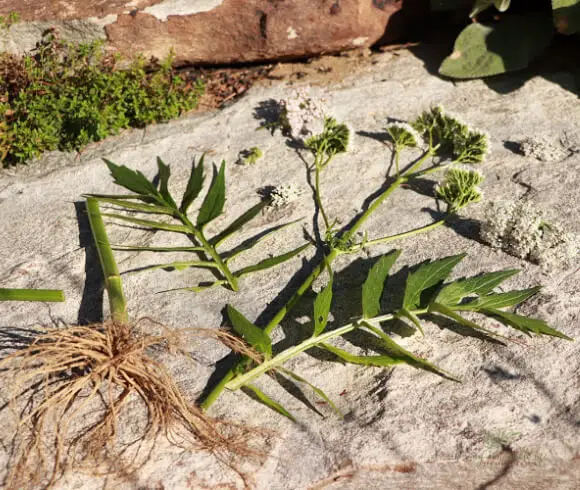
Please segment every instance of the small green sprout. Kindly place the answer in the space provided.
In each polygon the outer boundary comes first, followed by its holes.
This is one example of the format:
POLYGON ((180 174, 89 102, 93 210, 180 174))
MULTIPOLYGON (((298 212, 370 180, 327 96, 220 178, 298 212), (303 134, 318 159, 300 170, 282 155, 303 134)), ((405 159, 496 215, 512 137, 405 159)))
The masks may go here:
POLYGON ((20 15, 19 13, 15 11, 10 11, 7 16, 0 16, 0 28, 6 29, 10 28, 13 24, 18 23, 20 20, 20 15))
POLYGON ((450 212, 456 212, 468 205, 476 202, 481 201, 482 193, 478 186, 484 181, 484 177, 480 172, 473 170, 469 170, 456 167, 452 167, 446 172, 443 184, 436 189, 437 196, 443 200, 448 204, 450 212))
POLYGON ((263 157, 263 151, 258 147, 253 147, 248 150, 243 150, 240 154, 240 159, 237 161, 243 165, 254 165, 257 161, 259 159, 263 157))

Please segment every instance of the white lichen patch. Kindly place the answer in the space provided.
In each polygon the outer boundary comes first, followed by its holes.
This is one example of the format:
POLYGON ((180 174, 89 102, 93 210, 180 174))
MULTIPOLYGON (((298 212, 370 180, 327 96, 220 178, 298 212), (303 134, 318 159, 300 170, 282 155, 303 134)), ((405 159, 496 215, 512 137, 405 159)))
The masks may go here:
POLYGON ((210 11, 222 4, 224 0, 167 0, 158 4, 146 8, 142 11, 154 16, 158 19, 164 22, 168 20, 168 16, 175 15, 190 15, 210 11))
POLYGON ((545 137, 528 137, 520 142, 520 151, 525 156, 532 157, 538 160, 548 162, 556 162, 562 160, 568 156, 568 151, 559 142, 555 142, 545 137))
POLYGON ((296 31, 291 25, 287 30, 287 36, 288 40, 292 40, 297 38, 298 36, 297 32, 296 31))
POLYGON ((480 235, 481 239, 493 247, 501 249, 510 254, 541 265, 543 269, 549 270, 569 267, 577 259, 580 249, 580 236, 567 231, 561 224, 545 220, 543 213, 537 209, 531 202, 522 201, 518 202, 508 201, 490 203, 486 211, 486 216, 481 228, 480 235))
POLYGON ((369 38, 365 36, 360 36, 362 37, 358 37, 352 40, 352 44, 355 46, 362 46, 367 42, 369 38))

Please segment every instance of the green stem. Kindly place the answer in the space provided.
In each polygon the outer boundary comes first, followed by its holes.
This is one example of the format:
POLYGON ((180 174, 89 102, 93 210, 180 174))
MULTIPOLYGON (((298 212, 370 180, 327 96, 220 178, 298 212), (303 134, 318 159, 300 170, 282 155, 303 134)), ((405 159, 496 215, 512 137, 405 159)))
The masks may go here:
POLYGON ((395 146, 395 164, 396 174, 398 178, 400 175, 400 167, 399 163, 400 155, 400 150, 398 146, 395 146))
POLYGON ((435 229, 445 223, 447 218, 445 218, 428 225, 404 232, 397 234, 389 236, 366 241, 364 244, 365 247, 385 243, 412 236, 435 229))
POLYGON ((216 250, 209 242, 201 230, 194 226, 185 213, 178 211, 176 215, 185 226, 189 229, 191 233, 201 245, 205 251, 212 259, 215 263, 217 267, 226 279, 230 287, 234 292, 239 290, 237 279, 233 274, 227 265, 216 250))
POLYGON ((321 168, 317 161, 316 163, 315 172, 315 189, 316 203, 323 219, 325 227, 325 230, 328 230, 330 227, 329 219, 324 209, 322 202, 320 190, 320 174, 321 168))
POLYGON ((128 319, 126 303, 123 290, 121 277, 109 242, 97 199, 89 197, 86 202, 86 207, 95 245, 97 250, 104 278, 105 287, 108 295, 112 320, 116 322, 126 323, 128 319))
POLYGON ((27 301, 50 302, 63 302, 65 299, 64 294, 62 290, 36 289, 24 289, 0 288, 0 301, 27 301))

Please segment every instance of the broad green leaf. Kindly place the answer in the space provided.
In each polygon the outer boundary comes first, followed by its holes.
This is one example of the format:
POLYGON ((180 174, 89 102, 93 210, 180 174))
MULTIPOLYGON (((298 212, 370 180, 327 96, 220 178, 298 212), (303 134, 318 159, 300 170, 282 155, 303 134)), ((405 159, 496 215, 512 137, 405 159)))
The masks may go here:
POLYGON ((196 167, 194 159, 192 163, 192 168, 186 189, 183 196, 180 211, 186 213, 189 207, 201 191, 204 180, 204 162, 205 154, 203 154, 196 167))
POLYGON ((160 264, 156 264, 144 266, 134 269, 127 271, 127 273, 139 272, 149 270, 163 269, 167 269, 184 270, 190 268, 201 268, 205 269, 212 268, 219 268, 215 262, 205 261, 175 261, 170 263, 160 264))
POLYGON ((501 12, 505 12, 510 6, 511 0, 475 0, 472 11, 468 16, 473 17, 484 11, 493 5, 497 10, 501 12))
POLYGON ((271 339, 263 330, 252 323, 241 313, 232 306, 228 304, 227 308, 228 316, 231 322, 235 332, 239 334, 245 341, 257 350, 267 356, 271 356, 272 350, 271 339))
POLYGON ((326 327, 331 306, 333 294, 332 290, 333 284, 333 273, 328 265, 329 275, 329 279, 328 283, 318 294, 314 302, 314 329, 313 336, 317 336, 324 331, 326 327))
POLYGON ((113 250, 126 251, 140 251, 163 252, 202 252, 206 250, 202 247, 198 247, 194 246, 188 247, 158 247, 136 246, 132 245, 112 244, 111 247, 113 250))
POLYGON ((177 209, 175 202, 169 192, 168 187, 168 183, 170 175, 170 167, 164 163, 160 157, 157 157, 158 170, 159 184, 159 193, 163 198, 166 203, 173 209, 177 209))
POLYGON ((101 197, 94 197, 100 202, 109 204, 131 210, 154 214, 163 214, 170 215, 173 213, 170 209, 163 207, 154 205, 138 203, 138 202, 127 201, 120 199, 116 199, 101 197))
POLYGON ((518 290, 501 293, 491 294, 485 296, 481 296, 458 306, 454 307, 455 310, 462 310, 477 311, 486 308, 501 308, 513 306, 521 303, 538 292, 541 288, 540 286, 522 290, 518 290))
POLYGON ((363 322, 363 327, 371 331, 381 339, 383 344, 380 348, 385 351, 390 358, 400 362, 408 364, 416 368, 425 370, 454 381, 460 381, 455 377, 446 371, 427 361, 421 358, 416 356, 396 343, 391 337, 378 328, 366 322, 363 322))
POLYGON ((403 304, 403 308, 410 310, 416 309, 427 306, 429 298, 426 300, 422 297, 423 293, 443 282, 447 277, 455 266, 464 258, 466 254, 459 254, 423 264, 414 271, 409 274, 406 283, 403 304))
POLYGON ((534 318, 530 318, 512 313, 503 311, 498 309, 489 308, 480 311, 483 313, 492 316, 501 322, 508 326, 510 326, 527 334, 530 335, 531 332, 541 335, 553 336, 567 340, 574 340, 555 329, 551 328, 544 320, 534 318))
POLYGON ((114 179, 116 184, 121 186, 131 191, 144 196, 157 197, 158 193, 152 183, 139 171, 132 170, 123 165, 119 166, 106 159, 103 159, 110 171, 114 179))
POLYGON ((188 228, 182 225, 177 225, 149 220, 139 219, 117 214, 111 213, 102 213, 102 216, 116 219, 128 222, 143 227, 167 231, 173 232, 184 233, 186 234, 192 232, 188 228))
POLYGON ((466 327, 473 329, 473 330, 482 332, 491 337, 501 339, 505 339, 505 336, 502 335, 480 326, 476 323, 467 319, 456 313, 454 309, 438 303, 433 301, 429 308, 429 313, 438 313, 444 316, 453 320, 459 324, 466 327))
POLYGON ((268 269, 289 260, 297 255, 303 251, 310 246, 310 242, 295 249, 283 254, 266 259, 254 265, 246 267, 234 273, 236 277, 240 278, 248 274, 268 269))
POLYGON ((445 285, 439 292, 435 299, 438 303, 450 306, 456 305, 467 296, 472 295, 484 295, 489 293, 507 279, 520 272, 516 269, 505 270, 487 273, 472 277, 460 279, 445 285))
POLYGON ((380 311, 380 302, 388 275, 391 268, 401 253, 398 249, 379 258, 377 262, 371 268, 363 285, 362 292, 362 306, 363 318, 371 318, 377 316, 380 311))
POLYGON ((317 387, 308 381, 292 371, 285 368, 279 367, 278 370, 286 374, 291 377, 298 382, 305 384, 309 387, 321 398, 329 404, 333 410, 339 414, 339 416, 343 417, 342 412, 338 408, 326 394, 323 390, 317 387))
POLYGON ((221 166, 214 178, 211 186, 201 206, 197 220, 197 226, 202 227, 217 217, 222 213, 225 202, 225 161, 222 161, 221 166))
POLYGON ((294 416, 280 404, 273 400, 264 393, 258 388, 256 386, 251 384, 248 384, 243 387, 249 390, 254 393, 259 400, 270 408, 291 420, 291 421, 296 422, 296 420, 294 416))
POLYGON ((552 40, 554 30, 550 18, 543 13, 531 13, 524 15, 505 15, 498 24, 486 25, 474 22, 464 29, 457 39, 452 54, 444 60, 439 70, 442 75, 459 79, 484 77, 522 69, 527 67, 529 63, 545 50, 552 40))
POLYGON ((221 232, 212 238, 209 242, 216 248, 228 238, 241 229, 245 225, 258 215, 264 208, 267 204, 267 201, 261 201, 251 208, 235 220, 221 232))
POLYGON ((572 34, 580 32, 580 0, 552 0, 553 16, 554 25, 559 33, 566 34, 572 34))
POLYGON ((27 301, 50 302, 64 302, 65 300, 64 292, 61 290, 37 289, 24 289, 4 288, 0 288, 0 301, 27 301))
POLYGON ((231 250, 226 253, 226 263, 228 263, 236 257, 241 254, 250 250, 258 244, 269 237, 277 232, 282 230, 299 222, 303 220, 300 218, 291 222, 275 226, 265 231, 260 233, 253 237, 245 241, 231 250))

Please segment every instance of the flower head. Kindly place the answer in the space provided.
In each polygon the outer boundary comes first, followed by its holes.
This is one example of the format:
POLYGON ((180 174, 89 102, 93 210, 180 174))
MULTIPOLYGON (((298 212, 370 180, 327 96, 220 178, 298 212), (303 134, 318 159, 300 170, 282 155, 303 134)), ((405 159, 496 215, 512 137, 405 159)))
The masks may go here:
POLYGON ((422 146, 423 140, 419 132, 408 123, 394 122, 386 125, 386 130, 396 147, 401 148, 422 146))
POLYGON ((469 204, 481 201, 482 193, 478 186, 484 181, 484 176, 479 172, 474 170, 457 167, 452 167, 446 172, 443 184, 436 188, 437 196, 443 200, 448 204, 450 211, 454 212, 463 208, 469 204))
POLYGON ((305 146, 310 149, 316 154, 320 153, 332 158, 337 154, 346 152, 348 148, 350 136, 350 130, 346 124, 338 123, 333 117, 326 117, 324 120, 323 130, 318 134, 312 136, 305 141, 305 146))
POLYGON ((302 140, 306 136, 314 134, 318 134, 322 131, 324 122, 325 106, 323 99, 315 96, 311 95, 308 89, 298 89, 286 99, 280 101, 281 111, 281 119, 280 123, 285 131, 291 136, 297 140, 302 140))

